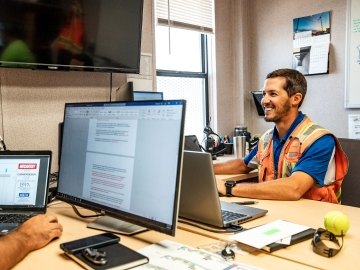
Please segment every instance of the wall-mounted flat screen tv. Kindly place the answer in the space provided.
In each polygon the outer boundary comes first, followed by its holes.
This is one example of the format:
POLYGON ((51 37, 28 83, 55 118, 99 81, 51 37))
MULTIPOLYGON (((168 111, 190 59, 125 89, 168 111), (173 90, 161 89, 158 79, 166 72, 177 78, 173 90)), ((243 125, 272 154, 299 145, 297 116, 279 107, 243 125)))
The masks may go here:
POLYGON ((143 11, 143 0, 0 0, 0 67, 9 67, 38 69, 96 71, 131 73, 139 73, 141 49, 141 38, 143 11))

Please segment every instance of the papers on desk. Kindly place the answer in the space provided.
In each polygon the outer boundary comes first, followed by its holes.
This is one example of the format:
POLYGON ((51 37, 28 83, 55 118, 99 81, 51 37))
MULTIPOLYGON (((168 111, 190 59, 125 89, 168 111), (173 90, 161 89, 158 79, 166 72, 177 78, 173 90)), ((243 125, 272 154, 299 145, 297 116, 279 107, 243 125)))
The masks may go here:
POLYGON ((193 248, 170 240, 163 240, 158 243, 151 245, 137 251, 150 258, 149 263, 136 268, 136 270, 148 270, 152 269, 171 270, 190 270, 188 269, 197 270, 261 270, 263 269, 244 264, 237 263, 233 261, 227 261, 219 255, 207 251, 202 249, 193 248))
POLYGON ((261 249, 268 245, 272 243, 278 242, 282 243, 290 241, 287 240, 291 239, 291 236, 306 230, 310 228, 309 227, 289 222, 282 220, 276 220, 276 221, 263 225, 241 232, 234 235, 232 239, 242 243, 256 248, 261 249))

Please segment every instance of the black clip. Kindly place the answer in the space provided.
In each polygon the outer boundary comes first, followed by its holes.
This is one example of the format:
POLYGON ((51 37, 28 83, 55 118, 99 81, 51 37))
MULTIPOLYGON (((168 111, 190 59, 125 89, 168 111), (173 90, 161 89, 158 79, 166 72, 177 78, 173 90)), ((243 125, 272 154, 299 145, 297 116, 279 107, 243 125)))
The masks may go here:
POLYGON ((82 252, 82 254, 86 259, 95 264, 100 265, 105 265, 107 262, 106 256, 106 252, 104 251, 100 251, 96 249, 92 248, 85 248, 82 252))

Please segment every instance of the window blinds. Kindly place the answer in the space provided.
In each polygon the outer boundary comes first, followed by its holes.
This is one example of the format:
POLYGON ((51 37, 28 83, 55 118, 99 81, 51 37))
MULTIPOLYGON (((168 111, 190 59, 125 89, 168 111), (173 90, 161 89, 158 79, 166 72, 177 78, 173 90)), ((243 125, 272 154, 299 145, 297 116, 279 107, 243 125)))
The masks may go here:
POLYGON ((156 13, 157 21, 159 25, 164 25, 172 27, 177 27, 186 29, 195 30, 207 33, 214 33, 213 20, 213 0, 156 0, 156 13))

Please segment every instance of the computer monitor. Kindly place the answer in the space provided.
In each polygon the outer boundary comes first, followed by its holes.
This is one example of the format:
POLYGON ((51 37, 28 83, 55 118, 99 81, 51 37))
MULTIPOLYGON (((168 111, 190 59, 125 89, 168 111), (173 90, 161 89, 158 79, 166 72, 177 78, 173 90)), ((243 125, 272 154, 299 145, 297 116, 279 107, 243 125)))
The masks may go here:
POLYGON ((58 183, 57 198, 73 205, 93 210, 105 216, 93 227, 107 230, 131 234, 138 231, 138 226, 171 235, 175 235, 178 211, 180 173, 182 164, 183 141, 186 100, 168 100, 162 101, 72 103, 65 104, 62 148, 58 183), (129 230, 129 223, 137 225, 134 231, 129 230), (123 220, 125 228, 121 228, 123 220))
POLYGON ((159 92, 145 91, 133 91, 133 100, 136 101, 141 101, 158 100, 163 100, 163 92, 159 92))
POLYGON ((261 104, 261 100, 263 96, 263 91, 253 91, 251 92, 253 97, 254 101, 257 111, 257 112, 259 116, 263 116, 265 115, 264 110, 261 104))

